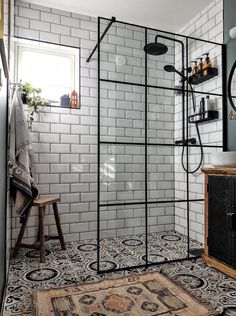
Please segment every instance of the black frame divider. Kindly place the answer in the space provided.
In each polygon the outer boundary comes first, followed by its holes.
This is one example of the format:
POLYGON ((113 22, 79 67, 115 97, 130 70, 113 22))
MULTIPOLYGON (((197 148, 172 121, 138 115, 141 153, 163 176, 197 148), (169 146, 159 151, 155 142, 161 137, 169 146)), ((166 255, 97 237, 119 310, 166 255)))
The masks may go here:
POLYGON ((97 33, 98 39, 97 37, 98 42, 97 46, 98 52, 98 60, 97 58, 98 63, 97 67, 98 73, 98 114, 97 136, 98 140, 97 153, 97 273, 100 273, 100 21, 101 17, 98 17, 98 29, 97 33))
MULTIPOLYGON (((145 87, 145 84, 140 83, 136 83, 124 81, 115 80, 100 78, 100 81, 103 82, 117 83, 120 84, 138 86, 145 87)), ((175 88, 162 86, 150 85, 148 83, 147 87, 150 88, 155 88, 167 90, 179 92, 181 92, 184 90, 181 88, 173 87, 175 88)), ((209 92, 200 91, 194 90, 194 93, 197 94, 207 95, 216 96, 222 97, 222 94, 209 92)), ((191 93, 192 91, 193 90, 185 89, 184 92, 187 93, 191 93)), ((219 45, 218 43, 217 45, 219 45)))
POLYGON ((223 151, 227 151, 228 149, 228 111, 227 106, 228 108, 227 87, 227 47, 225 43, 223 46, 222 44, 222 61, 224 61, 222 64, 222 79, 223 83, 222 86, 223 104, 224 104, 223 111, 223 151))
MULTIPOLYGON (((187 79, 182 88, 175 88, 159 86, 148 85, 148 63, 147 54, 145 51, 145 84, 141 83, 125 82, 117 80, 101 79, 100 58, 100 45, 102 40, 105 35, 100 37, 100 26, 101 20, 110 21, 109 25, 114 22, 107 18, 102 17, 98 17, 98 25, 97 44, 94 49, 98 49, 98 58, 97 62, 98 78, 98 113, 97 140, 97 274, 141 268, 147 269, 147 267, 165 263, 176 262, 180 262, 186 260, 199 258, 199 256, 190 256, 190 217, 189 215, 191 202, 203 202, 205 199, 190 199, 190 194, 189 190, 190 184, 189 173, 190 175, 189 162, 189 149, 193 147, 200 147, 200 145, 193 145, 188 143, 176 144, 148 143, 148 120, 147 116, 148 112, 148 88, 156 88, 166 90, 179 91, 183 93, 183 108, 186 113, 186 119, 189 115, 189 106, 188 93, 193 92, 188 87, 187 79), (145 213, 145 264, 141 264, 136 266, 120 267, 107 270, 100 270, 100 263, 101 260, 100 255, 101 250, 100 245, 101 238, 100 237, 100 209, 105 207, 126 206, 130 205, 143 205, 145 213), (144 116, 145 124, 144 128, 145 132, 144 142, 130 142, 102 141, 100 135, 101 95, 100 90, 101 86, 101 82, 109 82, 119 84, 123 84, 143 87, 145 88, 144 105, 144 116), (101 203, 100 198, 100 171, 101 145, 132 145, 141 146, 144 148, 145 180, 145 198, 141 201, 134 201, 115 203, 101 203), (148 257, 148 205, 167 203, 177 203, 179 202, 186 203, 187 213, 187 257, 159 262, 149 262, 148 257), (186 185, 187 197, 186 199, 162 200, 148 200, 148 150, 149 146, 167 146, 175 148, 178 147, 186 147, 186 185)), ((144 30, 145 40, 145 46, 147 43, 147 35, 149 30, 180 37, 185 38, 185 58, 186 66, 188 66, 189 40, 194 40, 221 46, 222 66, 223 71, 222 82, 222 94, 200 91, 194 91, 195 94, 210 95, 218 97, 222 97, 223 105, 223 118, 227 110, 226 109, 226 104, 227 100, 225 95, 226 91, 225 86, 226 82, 225 77, 225 66, 226 60, 225 45, 208 41, 169 32, 159 30, 121 21, 115 20, 115 23, 137 27, 144 30)), ((209 145, 203 145, 204 148, 222 148, 224 146, 207 144, 209 145)), ((189 123, 187 118, 186 120, 186 137, 188 140, 189 134, 189 123)))
MULTIPOLYGON (((190 210, 189 190, 189 144, 187 141, 186 148, 186 175, 187 179, 186 183, 187 197, 187 239, 187 257, 190 258, 189 253, 190 255, 190 231, 189 233, 190 227, 190 222, 189 224, 190 218, 189 214, 190 210)), ((188 92, 186 95, 186 115, 187 119, 186 126, 187 124, 186 133, 186 139, 189 139, 189 125, 188 118, 189 116, 188 112, 189 103, 188 92)), ((189 63, 188 58, 188 38, 186 38, 186 66, 187 68, 189 63)), ((188 88, 188 80, 186 80, 185 83, 187 90, 188 88)))
MULTIPOLYGON (((148 105, 147 94, 148 96, 147 78, 148 74, 147 69, 147 51, 145 51, 145 256, 146 260, 145 261, 145 268, 149 267, 148 266, 148 188, 147 184, 148 180, 147 174, 148 176, 148 163, 147 158, 148 160, 148 155, 147 153, 148 149, 147 145, 148 139, 147 135, 148 129, 148 121, 147 117, 148 109, 147 110, 148 105)), ((145 28, 145 47, 147 44, 147 28, 145 28)))

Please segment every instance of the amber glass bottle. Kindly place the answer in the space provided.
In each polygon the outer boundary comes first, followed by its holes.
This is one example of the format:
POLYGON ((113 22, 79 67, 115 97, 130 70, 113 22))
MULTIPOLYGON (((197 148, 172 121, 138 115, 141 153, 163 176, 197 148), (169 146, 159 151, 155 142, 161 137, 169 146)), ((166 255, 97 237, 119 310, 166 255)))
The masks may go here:
POLYGON ((195 63, 192 69, 192 75, 193 75, 197 74, 198 70, 197 60, 195 60, 191 62, 195 63))
POLYGON ((206 56, 205 60, 203 64, 203 76, 207 76, 209 72, 209 67, 212 67, 212 63, 209 57, 209 53, 204 53, 206 54, 202 54, 206 56))

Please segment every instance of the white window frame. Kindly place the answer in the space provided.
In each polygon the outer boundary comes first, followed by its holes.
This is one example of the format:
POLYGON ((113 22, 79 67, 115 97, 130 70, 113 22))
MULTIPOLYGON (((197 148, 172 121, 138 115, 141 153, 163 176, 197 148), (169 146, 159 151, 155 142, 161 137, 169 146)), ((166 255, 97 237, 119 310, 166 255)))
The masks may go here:
MULTIPOLYGON (((44 54, 48 54, 58 56, 65 56, 71 60, 72 68, 71 78, 74 83, 74 87, 71 87, 71 93, 74 88, 76 92, 80 95, 80 48, 55 44, 47 43, 35 40, 19 39, 15 38, 14 54, 15 60, 14 79, 15 83, 19 83, 21 79, 19 76, 18 70, 22 59, 22 55, 25 51, 40 52, 44 54)), ((52 104, 59 106, 59 101, 60 96, 58 96, 58 100, 54 100, 57 104, 52 104)), ((60 68, 57 73, 60 75, 60 68)), ((46 74, 46 68, 45 71, 46 74)))

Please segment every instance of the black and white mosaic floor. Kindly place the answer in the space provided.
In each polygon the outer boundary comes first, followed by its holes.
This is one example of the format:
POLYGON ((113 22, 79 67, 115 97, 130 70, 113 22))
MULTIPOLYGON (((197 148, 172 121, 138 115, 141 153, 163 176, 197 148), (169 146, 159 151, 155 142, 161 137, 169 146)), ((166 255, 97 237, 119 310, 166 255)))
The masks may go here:
MULTIPOLYGON (((46 260, 44 264, 39 264, 39 255, 37 251, 25 249, 20 251, 19 255, 11 261, 7 291, 4 312, 4 316, 15 315, 34 315, 33 300, 33 293, 38 290, 61 287, 86 282, 95 282, 102 279, 115 278, 134 273, 143 273, 145 269, 136 269, 97 275, 96 270, 96 240, 87 240, 89 241, 67 243, 67 250, 61 250, 58 243, 47 243, 46 260)), ((204 302, 213 306, 217 311, 221 312, 224 307, 236 307, 236 280, 229 277, 206 265, 199 259, 195 260, 194 259, 175 263, 167 263, 149 267, 146 271, 160 271, 184 287, 194 296, 204 302)), ((103 240, 101 243, 101 264, 100 269, 104 270, 123 267, 145 264, 145 237, 142 235, 129 236, 103 240)), ((149 261, 158 263, 174 259, 187 257, 186 237, 178 233, 172 231, 152 234, 148 235, 149 245, 149 261)), ((189 248, 196 249, 201 248, 201 244, 192 240, 189 248)))

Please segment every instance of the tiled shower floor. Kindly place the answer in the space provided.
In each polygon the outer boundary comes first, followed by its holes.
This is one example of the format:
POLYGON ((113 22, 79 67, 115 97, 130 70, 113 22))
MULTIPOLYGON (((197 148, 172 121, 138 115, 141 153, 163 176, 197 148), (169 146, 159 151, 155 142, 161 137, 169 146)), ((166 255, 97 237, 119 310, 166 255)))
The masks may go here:
MULTIPOLYGON (((46 263, 40 265, 37 251, 25 249, 21 250, 17 258, 11 261, 5 306, 4 311, 4 315, 34 315, 33 302, 33 295, 35 291, 40 290, 71 285, 86 282, 94 282, 106 278, 115 278, 134 273, 143 273, 145 269, 136 269, 99 275, 96 274, 96 240, 89 240, 81 242, 75 242, 67 243, 67 250, 61 250, 59 243, 47 243, 46 263)), ((236 307, 236 281, 229 277, 204 264, 200 259, 195 260, 191 260, 175 263, 169 263, 156 265, 148 268, 147 271, 160 271, 181 284, 194 296, 209 304, 211 304, 220 312, 225 306, 236 307)), ((136 235, 103 240, 101 244, 101 269, 107 269, 135 265, 144 263, 145 255, 144 242, 146 238, 142 235, 136 235)), ((178 233, 171 231, 172 232, 154 233, 149 235, 149 258, 150 262, 158 262, 173 259, 186 257, 186 237, 178 233)), ((191 248, 200 248, 201 244, 191 240, 191 248)))

